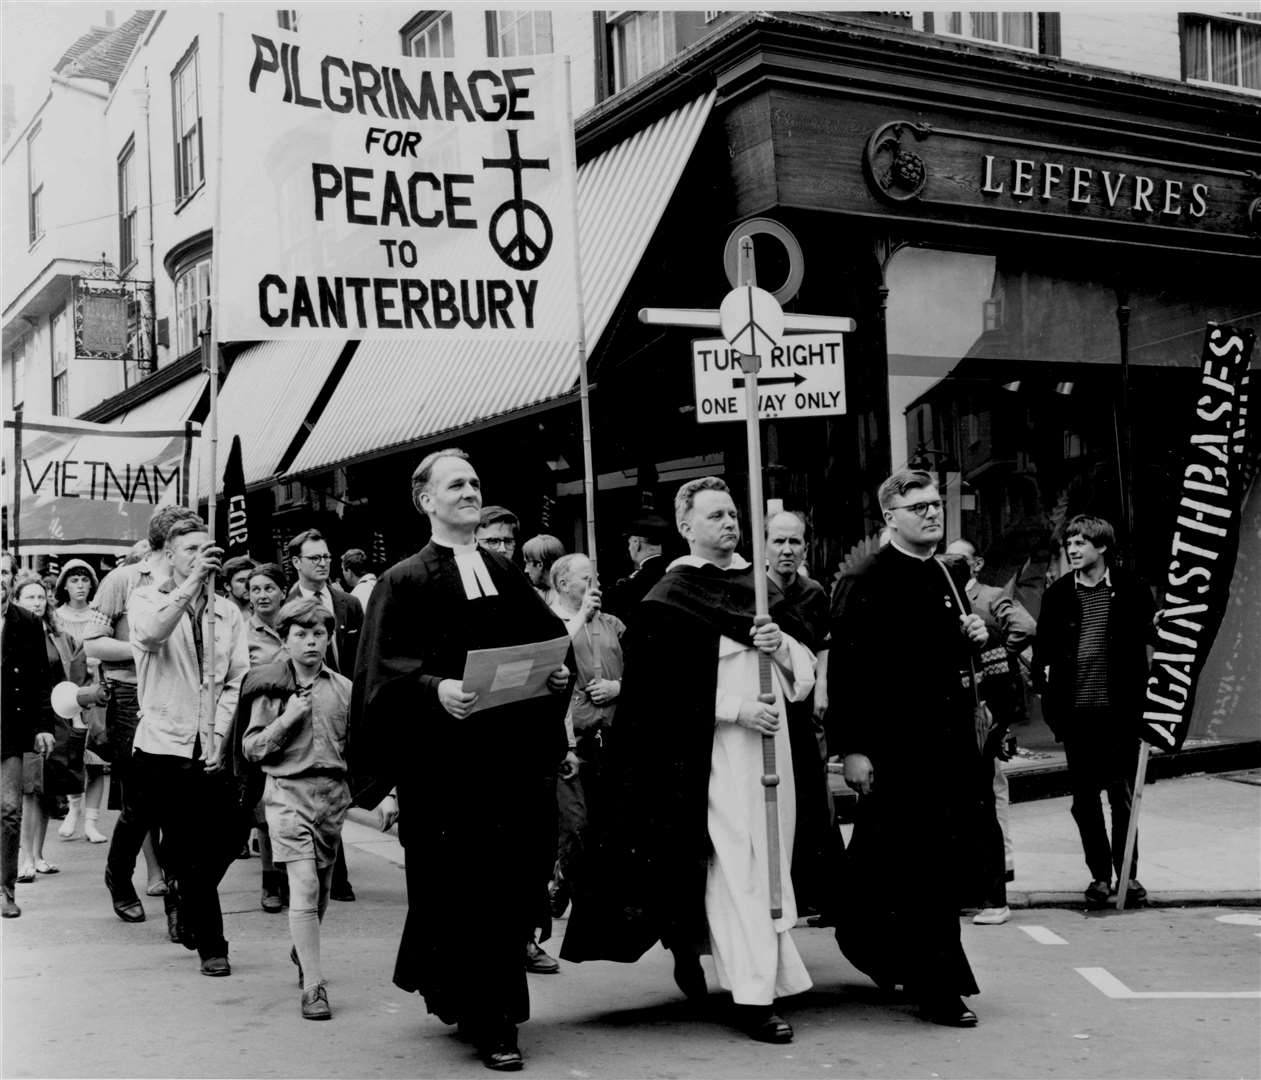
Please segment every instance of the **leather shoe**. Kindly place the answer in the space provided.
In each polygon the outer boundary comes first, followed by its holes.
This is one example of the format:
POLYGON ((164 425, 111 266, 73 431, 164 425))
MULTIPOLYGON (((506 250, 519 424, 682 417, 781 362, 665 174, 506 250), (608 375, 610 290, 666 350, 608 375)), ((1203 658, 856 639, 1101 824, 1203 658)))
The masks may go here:
POLYGON ((331 886, 329 895, 331 900, 342 902, 355 902, 357 898, 352 886, 348 881, 343 884, 331 886))
POLYGON ((965 1028, 975 1027, 978 1023, 978 1016, 958 998, 948 998, 937 1001, 926 1002, 921 1005, 920 1012, 922 1018, 928 1021, 946 1026, 965 1028))
POLYGON ((769 1043, 783 1044, 791 1041, 793 1037, 793 1029, 789 1023, 773 1011, 773 1006, 739 1006, 740 1028, 754 1040, 769 1043))
POLYGON ((1110 882, 1097 879, 1091 882, 1084 892, 1084 896, 1088 905, 1095 907, 1102 907, 1107 905, 1110 891, 1110 882))
POLYGON ((328 1020, 332 1018, 331 1008, 329 1004, 325 987, 323 983, 319 983, 309 990, 304 990, 301 996, 301 1014, 304 1019, 317 1021, 322 1020, 328 1020))
POLYGON ((486 1048, 482 1053, 482 1059, 487 1068, 498 1071, 518 1071, 523 1068, 524 1060, 519 1048, 515 1043, 503 1042, 486 1048))
POLYGON ((535 941, 531 940, 527 944, 525 950, 525 960, 524 965, 527 972, 538 974, 554 974, 559 972, 559 965, 558 961, 545 952, 535 941))
POLYGON ((203 958, 200 969, 202 975, 214 977, 222 977, 231 975, 230 960, 225 956, 203 958))
POLYGON ((20 917, 21 910, 10 893, 6 890, 0 902, 0 917, 7 919, 20 917))
POLYGON ((131 923, 137 923, 145 921, 146 915, 138 896, 132 887, 129 895, 116 887, 111 874, 107 869, 105 876, 105 884, 111 896, 113 910, 121 920, 131 923))
POLYGON ((177 890, 172 889, 164 899, 169 939, 174 943, 180 944, 188 950, 196 950, 195 934, 185 918, 183 907, 180 902, 177 890))
POLYGON ((708 995, 708 988, 704 972, 698 956, 693 952, 682 948, 673 950, 674 959, 673 976, 676 983, 689 1001, 697 1001, 705 999, 708 995))

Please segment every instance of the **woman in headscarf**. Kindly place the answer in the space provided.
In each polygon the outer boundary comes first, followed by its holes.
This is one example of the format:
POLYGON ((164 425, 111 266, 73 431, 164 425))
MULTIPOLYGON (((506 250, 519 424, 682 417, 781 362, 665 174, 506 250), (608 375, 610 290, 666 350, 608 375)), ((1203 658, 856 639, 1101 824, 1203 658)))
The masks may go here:
MULTIPOLYGON (((90 604, 98 585, 96 573, 88 563, 80 559, 71 559, 65 564, 58 577, 54 593, 57 604, 55 619, 65 633, 80 642, 84 639, 86 626, 94 617, 90 604)), ((102 843, 107 839, 97 825, 105 789, 106 762, 85 746, 81 755, 84 786, 77 792, 69 795, 69 811, 57 832, 63 840, 73 839, 82 823, 85 838, 94 843, 102 843)), ((82 717, 85 729, 91 726, 93 710, 87 710, 82 717)), ((88 660, 90 670, 99 667, 99 661, 88 660)))

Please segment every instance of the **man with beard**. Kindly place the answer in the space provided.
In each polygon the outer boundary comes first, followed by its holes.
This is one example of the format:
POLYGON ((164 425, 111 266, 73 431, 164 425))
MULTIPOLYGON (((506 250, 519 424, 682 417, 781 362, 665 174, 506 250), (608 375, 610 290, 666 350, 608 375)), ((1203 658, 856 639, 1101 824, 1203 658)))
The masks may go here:
POLYGON ((789 865, 795 822, 794 763, 784 717, 785 700, 805 698, 813 684, 813 657, 772 622, 755 628, 754 568, 735 552, 740 533, 734 503, 723 480, 707 476, 682 485, 675 500, 676 522, 691 554, 678 559, 639 605, 624 638, 625 673, 611 762, 615 774, 610 827, 598 873, 579 883, 561 958, 635 961, 659 939, 675 953, 675 979, 690 998, 707 992, 697 954, 711 951, 720 984, 731 992, 738 1026, 757 1041, 790 1042, 793 1028, 775 1012, 775 999, 807 990, 812 983, 789 933, 797 917, 789 865), (783 900, 778 918, 771 915, 769 876, 771 862, 762 784, 764 735, 774 739, 779 780, 779 868, 783 900), (772 658, 773 703, 759 700, 759 651, 772 658))
POLYGON ((926 472, 901 469, 881 484, 877 495, 892 539, 838 583, 829 656, 828 748, 844 756, 844 780, 861 796, 847 864, 854 883, 848 893, 852 905, 836 934, 848 959, 885 989, 901 984, 918 1002, 925 1020, 961 1027, 975 1026, 977 1018, 960 997, 979 992, 960 940, 959 913, 978 884, 975 845, 984 832, 984 798, 970 675, 975 650, 988 638, 983 621, 960 600, 967 576, 957 569, 955 583, 934 552, 943 535, 943 505, 932 477, 926 472))
POLYGON ((433 538, 419 553, 397 564, 379 579, 370 599, 353 697, 350 760, 352 770, 370 763, 381 782, 396 784, 401 840, 405 848, 409 908, 394 974, 395 985, 424 996, 428 1010, 472 1039, 490 1069, 513 1070, 523 1067, 515 1025, 529 1018, 529 998, 521 944, 537 929, 550 933, 546 886, 551 863, 544 850, 556 829, 555 775, 567 752, 564 718, 569 674, 562 666, 549 679, 550 694, 476 711, 477 695, 463 690, 462 677, 470 650, 528 644, 565 636, 565 628, 509 559, 475 545, 482 503, 479 477, 463 452, 449 447, 426 456, 412 476, 413 503, 429 520, 433 538), (457 935, 446 929, 453 890, 470 933, 457 935))

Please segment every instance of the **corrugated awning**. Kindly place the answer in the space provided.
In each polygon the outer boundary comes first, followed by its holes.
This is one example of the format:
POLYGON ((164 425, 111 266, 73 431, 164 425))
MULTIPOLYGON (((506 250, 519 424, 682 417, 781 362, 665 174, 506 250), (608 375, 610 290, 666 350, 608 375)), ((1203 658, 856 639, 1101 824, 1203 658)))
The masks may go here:
POLYGON ((136 430, 146 429, 157 430, 179 427, 189 418, 207 385, 208 377, 204 374, 194 374, 108 421, 111 425, 123 425, 136 430))
MULTIPOLYGON (((338 342, 312 342, 268 341, 250 347, 236 357, 218 395, 218 438, 216 491, 222 487, 222 473, 235 435, 241 436, 244 477, 247 485, 268 481, 275 476, 283 456, 324 385, 345 344, 338 342)), ((204 499, 208 495, 209 445, 203 429, 199 494, 204 499)))
MULTIPOLYGON (((570 391, 577 381, 577 352, 571 343, 550 342, 536 344, 459 340, 427 346, 375 340, 362 342, 311 435, 287 472, 291 476, 403 447, 458 428, 553 400, 570 391)), ((713 105, 713 91, 687 104, 578 168, 578 223, 588 354, 593 354, 661 219, 713 105)))

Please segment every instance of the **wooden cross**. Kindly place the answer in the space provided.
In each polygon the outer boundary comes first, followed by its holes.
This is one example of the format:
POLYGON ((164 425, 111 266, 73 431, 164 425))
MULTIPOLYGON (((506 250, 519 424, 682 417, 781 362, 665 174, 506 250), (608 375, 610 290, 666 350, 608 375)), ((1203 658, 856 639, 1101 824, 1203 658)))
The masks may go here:
MULTIPOLYGON (((770 623, 766 570, 761 445, 758 409, 758 381, 762 352, 787 332, 850 332, 857 326, 849 317, 785 314, 774 296, 756 286, 756 269, 752 235, 739 239, 738 284, 725 298, 719 310, 652 308, 639 310, 641 323, 717 329, 738 352, 744 379, 751 533, 755 592, 755 626, 770 623)), ((782 885, 780 877, 780 836, 777 791, 779 781, 773 736, 762 736, 764 802, 766 810, 771 918, 782 917, 782 885)), ((759 651, 759 701, 770 705, 774 699, 770 656, 759 651)))

